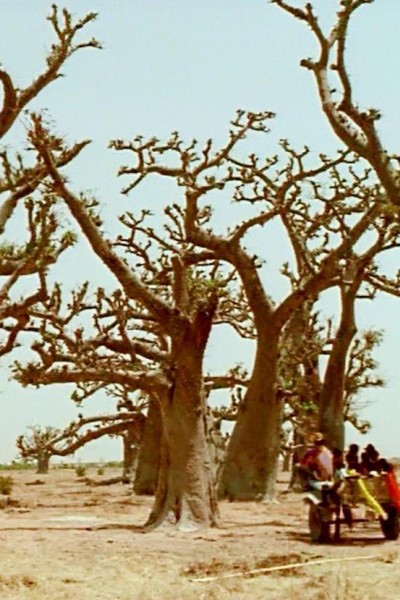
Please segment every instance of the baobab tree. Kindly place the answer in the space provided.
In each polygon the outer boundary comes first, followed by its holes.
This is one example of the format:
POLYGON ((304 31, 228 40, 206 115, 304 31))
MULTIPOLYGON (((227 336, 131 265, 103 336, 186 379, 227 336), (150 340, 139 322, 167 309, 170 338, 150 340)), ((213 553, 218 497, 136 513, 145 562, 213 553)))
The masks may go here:
POLYGON ((305 447, 311 433, 321 430, 321 419, 325 414, 329 401, 321 402, 323 390, 332 384, 332 422, 328 422, 324 435, 333 447, 337 447, 342 438, 343 427, 346 422, 351 423, 360 433, 366 433, 371 425, 358 414, 363 406, 360 398, 365 389, 384 386, 384 381, 377 373, 377 364, 373 357, 374 351, 383 338, 379 331, 369 330, 357 332, 354 321, 342 310, 336 327, 332 324, 332 319, 322 322, 318 313, 314 313, 302 332, 296 331, 296 343, 290 344, 290 336, 285 332, 282 347, 285 356, 280 365, 280 380, 287 393, 285 409, 285 421, 292 433, 291 446, 305 447), (345 335, 347 318, 353 335, 345 335), (343 360, 338 358, 340 348, 343 353, 343 360), (333 437, 334 431, 339 432, 339 437, 333 437))
POLYGON ((59 198, 64 200, 95 252, 116 278, 121 287, 109 295, 99 289, 95 304, 101 314, 103 303, 112 302, 113 311, 105 309, 103 315, 95 317, 95 335, 86 340, 81 328, 66 333, 63 329, 66 319, 52 318, 59 305, 59 291, 47 304, 41 330, 42 339, 33 346, 41 358, 41 365, 30 364, 20 371, 18 378, 23 384, 62 382, 121 383, 131 390, 140 389, 158 402, 163 421, 163 456, 154 507, 146 527, 152 527, 166 520, 183 527, 213 526, 217 521, 217 507, 206 436, 205 421, 207 409, 203 383, 202 360, 218 303, 223 299, 227 280, 232 277, 227 270, 221 274, 212 255, 206 252, 195 252, 190 245, 183 246, 179 211, 169 211, 171 236, 167 241, 144 223, 146 211, 138 218, 129 213, 121 219, 128 232, 111 244, 104 236, 91 199, 84 201, 70 191, 54 160, 54 138, 44 130, 39 117, 35 117, 31 137, 32 143, 48 168, 48 185, 59 198), (60 360, 73 354, 75 359, 67 366, 57 367, 60 360), (49 333, 50 322, 58 330, 56 335, 49 333), (60 350, 60 344, 65 344, 68 354, 60 350), (138 242, 140 234, 147 239, 142 243, 138 242), (96 352, 99 348, 106 351, 102 356, 96 352), (109 316, 111 325, 103 324, 109 316))
MULTIPOLYGON (((32 321, 29 331, 40 334, 32 345, 40 360, 25 366, 15 364, 17 378, 24 384, 44 385, 53 383, 74 382, 77 386, 71 398, 80 405, 101 389, 105 389, 110 396, 118 399, 118 410, 131 411, 138 408, 138 403, 131 400, 131 392, 138 389, 141 412, 146 408, 143 438, 140 448, 135 489, 136 493, 154 493, 161 457, 162 425, 160 407, 156 396, 152 395, 150 381, 156 377, 157 368, 168 374, 171 368, 168 340, 156 322, 133 303, 128 301, 119 291, 106 293, 104 289, 98 289, 94 296, 89 294, 88 285, 84 284, 81 288, 72 293, 67 302, 63 300, 61 288, 58 284, 40 309, 36 307, 31 315, 32 321), (147 370, 149 377, 145 376, 147 370)), ((207 375, 204 381, 205 398, 213 390, 245 384, 243 370, 236 368, 223 376, 207 375)), ((241 315, 237 324, 234 318, 235 309, 240 314, 241 299, 236 300, 230 295, 222 298, 215 321, 224 323, 229 319, 237 329, 245 329, 246 316, 241 315)), ((119 435, 129 437, 130 430, 119 431, 119 435)), ((156 264, 153 256, 153 272, 149 275, 155 282, 154 271, 156 264)), ((135 434, 135 454, 139 445, 135 434)), ((167 295, 161 288, 160 293, 167 295)))
MULTIPOLYGON (((49 267, 56 262, 61 253, 73 244, 75 237, 71 232, 62 232, 55 215, 54 198, 38 189, 47 174, 41 160, 32 161, 32 157, 7 145, 7 137, 12 129, 18 127, 18 119, 24 118, 30 104, 48 86, 61 77, 61 71, 67 60, 80 49, 100 46, 96 40, 79 41, 81 30, 94 20, 96 15, 92 12, 80 20, 74 21, 67 9, 61 12, 53 5, 49 18, 56 39, 47 57, 46 66, 26 87, 16 83, 11 73, 4 68, 0 68, 0 81, 2 88, 2 104, 0 108, 0 139, 2 145, 0 149, 0 236, 0 317, 4 323, 5 336, 0 345, 0 355, 10 352, 17 343, 19 332, 27 326, 29 319, 28 314, 30 307, 46 296, 46 273, 49 267), (15 224, 11 218, 18 211, 19 222, 24 224, 25 240, 16 243, 15 224), (17 291, 22 278, 29 279, 29 292, 23 295, 17 291)), ((75 145, 58 158, 58 166, 67 165, 77 156, 85 143, 75 145)))
POLYGON ((253 153, 246 159, 236 151, 240 141, 252 133, 265 133, 272 113, 246 113, 239 110, 225 145, 215 150, 211 139, 200 152, 195 141, 186 145, 176 133, 165 144, 155 139, 145 140, 139 138, 133 142, 116 141, 114 147, 130 154, 133 164, 122 168, 119 173, 132 176, 132 181, 124 190, 127 194, 145 178, 155 175, 176 181, 183 196, 185 233, 188 241, 233 267, 240 277, 256 330, 256 350, 252 374, 229 445, 221 484, 229 497, 245 499, 273 497, 279 452, 282 417, 282 399, 277 390, 277 372, 279 361, 279 342, 284 327, 293 313, 306 302, 315 301, 324 290, 337 284, 342 276, 340 262, 370 229, 381 208, 379 192, 368 180, 368 173, 348 151, 340 152, 334 160, 321 155, 316 163, 310 159, 308 148, 295 152, 285 140, 281 145, 285 158, 274 156, 259 160, 253 153), (287 231, 297 263, 297 272, 291 275, 291 291, 280 304, 272 302, 261 277, 259 258, 246 249, 245 242, 256 227, 265 227, 275 219, 280 219, 287 231), (204 203, 217 192, 249 206, 250 215, 228 231, 226 235, 218 234, 201 222, 204 212, 212 213, 212 204, 204 203), (330 232, 325 223, 330 223, 335 230, 330 232))
POLYGON ((16 443, 17 448, 20 455, 23 459, 35 460, 37 465, 37 474, 47 474, 49 469, 50 460, 52 455, 51 447, 53 440, 59 436, 61 430, 48 426, 44 427, 38 426, 31 426, 25 434, 18 436, 16 443))
POLYGON ((272 0, 273 3, 306 25, 312 32, 318 44, 319 52, 316 59, 302 59, 300 65, 311 72, 315 80, 322 109, 335 135, 340 139, 344 146, 369 163, 384 191, 384 200, 397 210, 400 204, 400 185, 398 173, 398 155, 391 156, 384 148, 376 124, 381 117, 379 108, 361 109, 359 101, 355 99, 349 71, 346 62, 346 45, 350 36, 349 29, 355 14, 360 8, 369 4, 373 4, 373 0, 352 0, 338 1, 336 17, 330 31, 324 32, 313 4, 309 2, 302 8, 294 7, 291 3, 284 0, 272 0))
MULTIPOLYGON (((383 254, 398 252, 400 242, 398 217, 382 207, 381 214, 377 213, 370 222, 361 242, 354 247, 350 247, 338 262, 339 269, 334 283, 339 292, 339 323, 332 337, 329 349, 326 367, 323 376, 318 375, 309 399, 318 407, 318 426, 331 446, 343 449, 344 443, 345 397, 345 385, 347 362, 352 341, 357 332, 355 305, 357 300, 374 298, 377 288, 373 283, 375 274, 380 271, 377 262, 383 254)), ((299 210, 283 217, 284 224, 293 248, 298 272, 301 278, 306 276, 310 265, 315 264, 315 255, 316 248, 308 244, 307 237, 312 236, 315 226, 310 208, 305 205, 299 210)), ((338 234, 345 240, 348 234, 347 220, 355 207, 349 208, 348 201, 350 197, 340 173, 331 171, 331 184, 348 195, 344 204, 339 199, 333 204, 333 211, 325 212, 323 223, 319 228, 319 236, 323 236, 325 241, 319 251, 328 252, 328 245, 324 243, 338 234)), ((370 180, 369 171, 355 175, 354 185, 358 188, 359 198, 363 198, 362 205, 367 211, 369 200, 375 196, 377 200, 376 209, 381 205, 379 198, 383 191, 381 187, 370 180)), ((308 315, 313 306, 311 299, 298 311, 302 318, 299 322, 300 329, 298 333, 299 343, 306 337, 301 332, 302 322, 307 326, 308 315)), ((387 292, 394 288, 397 279, 384 275, 381 268, 382 281, 386 282, 387 292)), ((285 271, 294 289, 298 286, 298 278, 294 278, 289 268, 285 266, 285 271)), ((309 375, 317 373, 315 360, 313 364, 308 365, 309 375)))
MULTIPOLYGON (((64 9, 60 12, 57 6, 53 4, 48 19, 56 38, 46 59, 46 65, 42 72, 34 78, 32 82, 23 88, 16 85, 10 73, 3 69, 0 70, 0 79, 3 89, 3 106, 0 113, 0 138, 4 137, 20 116, 22 112, 28 108, 32 100, 38 96, 43 89, 53 82, 62 77, 62 69, 69 58, 78 51, 84 48, 101 48, 100 44, 94 37, 87 41, 79 41, 79 35, 85 27, 96 19, 96 13, 90 12, 81 19, 75 21, 68 10, 64 9)), ((30 173, 31 177, 25 177, 25 184, 34 182, 38 175, 39 165, 36 165, 37 169, 30 173)))
POLYGON ((345 398, 344 402, 345 406, 344 417, 346 422, 350 423, 353 427, 361 433, 366 433, 370 430, 371 424, 369 421, 361 418, 360 412, 365 406, 361 395, 364 390, 372 388, 380 388, 386 385, 385 379, 380 376, 378 370, 378 364, 373 355, 376 348, 383 340, 382 332, 370 329, 360 333, 353 341, 348 358, 345 379, 345 398))
POLYGON ((321 417, 325 415, 328 406, 333 415, 332 422, 328 421, 324 434, 333 448, 337 447, 342 438, 344 424, 349 423, 362 434, 369 431, 370 423, 362 418, 361 412, 365 405, 362 399, 362 394, 366 389, 384 386, 384 381, 377 372, 377 364, 373 357, 375 349, 382 339, 381 333, 373 330, 355 332, 355 323, 350 319, 348 313, 342 310, 338 325, 334 326, 332 319, 324 320, 318 312, 307 312, 300 317, 294 313, 295 326, 289 321, 282 340, 282 360, 280 366, 279 380, 286 392, 282 451, 286 468, 293 467, 290 487, 294 489, 303 489, 295 466, 306 450, 312 434, 321 428, 321 417), (332 397, 325 393, 325 403, 321 403, 322 391, 326 389, 328 383, 332 385, 332 397), (352 335, 346 335, 345 322, 348 322, 352 335), (343 351, 343 361, 340 356, 339 349, 343 351))
MULTIPOLYGON (((353 180, 353 188, 346 185, 343 176, 343 166, 333 165, 329 172, 333 194, 330 199, 322 193, 315 175, 311 184, 314 188, 315 196, 303 192, 287 211, 283 211, 279 216, 285 228, 293 251, 295 268, 291 269, 285 264, 282 271, 289 277, 291 290, 281 303, 273 306, 270 315, 270 328, 266 338, 271 342, 271 332, 275 332, 278 351, 275 360, 275 373, 277 390, 284 389, 279 381, 279 366, 283 367, 282 353, 283 349, 282 336, 285 326, 296 314, 307 313, 323 291, 334 286, 341 286, 343 275, 340 271, 340 266, 345 257, 352 252, 351 248, 363 238, 363 244, 368 244, 368 249, 358 261, 365 266, 398 230, 395 222, 384 241, 380 236, 390 221, 387 217, 384 223, 379 221, 377 216, 380 202, 377 194, 375 208, 371 212, 368 203, 373 194, 373 186, 366 184, 363 190, 362 180, 356 175, 353 180), (364 216, 356 222, 354 218, 360 210, 364 216), (318 210, 319 202, 323 207, 318 210)), ((330 387, 333 375, 336 385, 343 380, 343 374, 339 369, 338 354, 334 353, 342 343, 343 330, 339 330, 324 377, 322 388, 317 385, 313 387, 309 401, 317 400, 320 424, 333 446, 344 447, 344 420, 343 385, 335 395, 330 387), (326 418, 327 413, 334 411, 335 419, 326 418), (325 404, 320 403, 323 397, 325 404)), ((244 441, 250 434, 251 425, 240 434, 240 414, 228 448, 228 458, 223 475, 228 495, 235 497, 235 492, 243 482, 241 471, 247 475, 251 469, 246 460, 246 454, 251 451, 244 441)), ((258 488, 259 497, 273 496, 273 488, 269 486, 268 480, 258 488)), ((307 366, 309 378, 316 375, 315 367, 310 362, 307 366)), ((242 413, 243 423, 250 422, 248 406, 242 413)), ((299 343, 305 343, 306 330, 299 337, 299 343)), ((346 354, 341 354, 342 368, 345 369, 346 354)), ((252 472, 252 486, 258 475, 252 472)), ((263 433, 269 441, 271 435, 270 431, 263 433)), ((276 402, 285 396, 276 394, 276 402)), ((249 481, 246 490, 249 494, 249 481)))

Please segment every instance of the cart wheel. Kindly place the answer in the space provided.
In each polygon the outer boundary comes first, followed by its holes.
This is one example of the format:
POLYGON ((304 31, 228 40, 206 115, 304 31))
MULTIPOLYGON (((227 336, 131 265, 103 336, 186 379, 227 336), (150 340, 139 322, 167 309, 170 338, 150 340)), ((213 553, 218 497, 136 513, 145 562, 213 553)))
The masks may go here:
POLYGON ((400 525, 399 516, 395 507, 389 506, 390 507, 385 507, 388 517, 386 520, 380 519, 381 528, 384 535, 385 539, 390 540, 398 540, 400 533, 400 525))
POLYGON ((312 542, 324 543, 328 543, 330 540, 330 523, 323 518, 323 511, 320 506, 314 505, 310 505, 309 510, 309 526, 310 538, 312 542))

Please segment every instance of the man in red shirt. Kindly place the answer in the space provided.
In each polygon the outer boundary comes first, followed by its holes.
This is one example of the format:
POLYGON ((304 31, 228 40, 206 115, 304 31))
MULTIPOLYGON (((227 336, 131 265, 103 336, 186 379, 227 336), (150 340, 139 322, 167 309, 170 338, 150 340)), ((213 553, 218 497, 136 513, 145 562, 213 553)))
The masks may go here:
POLYGON ((307 476, 309 486, 315 489, 321 490, 323 485, 326 485, 327 482, 331 482, 333 477, 333 454, 325 444, 322 433, 317 432, 313 437, 313 446, 310 450, 306 452, 300 462, 300 467, 307 476))

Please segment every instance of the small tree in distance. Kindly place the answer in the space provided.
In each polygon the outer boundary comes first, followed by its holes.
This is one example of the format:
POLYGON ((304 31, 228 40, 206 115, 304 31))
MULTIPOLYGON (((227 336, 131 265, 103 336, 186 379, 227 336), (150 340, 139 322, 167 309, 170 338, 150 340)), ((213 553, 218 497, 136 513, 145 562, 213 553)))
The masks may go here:
POLYGON ((37 465, 37 474, 47 474, 52 454, 52 446, 54 442, 60 436, 60 430, 49 426, 43 428, 38 425, 28 427, 29 434, 21 435, 17 438, 16 443, 21 458, 35 460, 37 465))

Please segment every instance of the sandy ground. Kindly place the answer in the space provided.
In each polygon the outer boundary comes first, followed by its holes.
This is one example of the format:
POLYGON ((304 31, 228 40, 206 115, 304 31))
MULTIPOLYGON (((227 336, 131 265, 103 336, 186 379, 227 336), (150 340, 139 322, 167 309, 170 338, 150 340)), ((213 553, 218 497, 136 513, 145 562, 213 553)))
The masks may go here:
MULTIPOLYGON (((145 521, 153 499, 134 496, 125 485, 91 486, 78 479, 73 469, 54 469, 47 475, 37 475, 32 471, 0 472, 2 476, 10 474, 14 482, 11 503, 0 510, 0 597, 5 600, 37 599, 182 600, 266 599, 373 600, 400 598, 400 542, 385 542, 376 522, 359 525, 351 532, 344 530, 342 541, 327 545, 311 544, 308 537, 306 508, 299 494, 288 493, 284 476, 279 483, 279 503, 271 505, 256 503, 220 503, 221 527, 204 532, 186 533, 166 528, 143 534, 139 528, 145 521), (296 568, 265 572, 261 570, 275 566, 301 563, 296 568), (197 581, 208 577, 216 577, 211 581, 197 581)), ((101 478, 94 471, 85 474, 94 480, 105 479, 119 474, 109 468, 101 478)))

